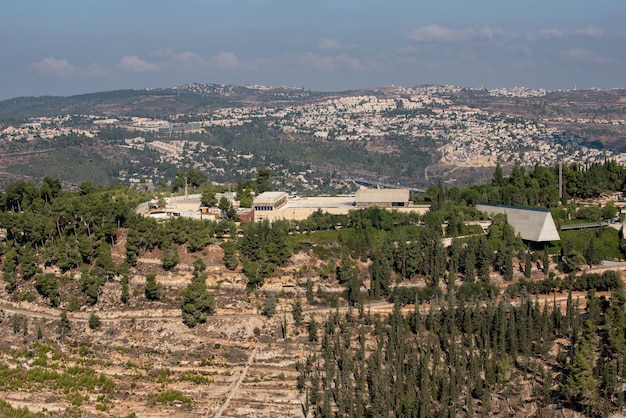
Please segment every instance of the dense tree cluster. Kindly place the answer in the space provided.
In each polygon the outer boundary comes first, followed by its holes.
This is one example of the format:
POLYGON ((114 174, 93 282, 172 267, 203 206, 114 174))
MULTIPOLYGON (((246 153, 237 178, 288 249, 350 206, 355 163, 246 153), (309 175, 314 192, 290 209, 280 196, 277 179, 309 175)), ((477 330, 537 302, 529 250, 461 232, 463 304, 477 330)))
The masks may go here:
MULTIPOLYGON (((551 208, 558 206, 559 202, 559 167, 545 167, 537 165, 527 173, 524 167, 517 165, 513 167, 509 176, 505 177, 501 166, 497 164, 491 184, 474 185, 461 189, 454 187, 445 191, 446 197, 455 200, 462 200, 472 205, 480 202, 498 204, 529 206, 537 206, 551 208)), ((573 199, 582 199, 598 197, 603 193, 610 191, 622 191, 626 189, 626 169, 614 160, 609 160, 602 163, 580 164, 579 163, 563 164, 562 170, 563 176, 563 202, 573 199)))
POLYGON ((306 392, 306 407, 317 416, 403 416, 410 417, 487 415, 494 410, 521 411, 529 400, 536 404, 540 415, 550 414, 550 405, 559 401, 572 408, 593 416, 605 416, 621 408, 625 394, 621 386, 626 379, 624 330, 626 325, 625 301, 620 282, 610 300, 599 298, 592 292, 588 295, 586 313, 580 312, 570 293, 564 315, 556 304, 543 306, 524 295, 515 303, 506 297, 477 299, 467 301, 457 298, 454 289, 424 312, 417 304, 409 315, 402 314, 398 303, 392 314, 385 316, 365 314, 360 315, 332 313, 320 327, 322 335, 308 340, 320 341, 319 354, 310 354, 304 363, 298 363, 299 376, 297 382, 300 389, 306 392), (567 340, 555 358, 548 353, 557 338, 567 340), (530 386, 531 392, 520 396, 520 385, 530 386))

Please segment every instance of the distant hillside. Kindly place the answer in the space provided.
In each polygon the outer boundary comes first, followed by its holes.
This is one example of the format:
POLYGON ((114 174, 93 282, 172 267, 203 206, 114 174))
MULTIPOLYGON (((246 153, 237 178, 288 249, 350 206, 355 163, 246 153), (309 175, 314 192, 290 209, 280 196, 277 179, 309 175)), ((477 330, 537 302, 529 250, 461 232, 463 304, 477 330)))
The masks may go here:
POLYGON ((131 184, 142 179, 154 185, 170 182, 176 169, 193 167, 202 170, 216 182, 246 179, 259 166, 271 167, 280 185, 296 192, 343 192, 342 185, 332 190, 330 184, 341 178, 355 177, 409 187, 427 187, 440 181, 457 185, 488 181, 497 162, 508 172, 515 163, 532 168, 535 164, 553 166, 559 161, 590 162, 616 158, 626 162, 626 90, 543 91, 522 88, 491 90, 445 86, 381 87, 341 92, 313 92, 299 88, 205 84, 190 84, 171 88, 122 90, 63 97, 21 97, 0 102, 0 172, 8 182, 23 178, 36 181, 46 175, 60 178, 72 184, 85 180, 100 184, 131 184), (126 145, 135 137, 142 137, 142 147, 126 145), (50 117, 46 120, 28 120, 37 117, 50 117), (140 122, 132 117, 146 118, 140 122))
POLYGON ((89 114, 116 115, 165 118, 176 114, 206 111, 220 107, 229 107, 250 104, 285 102, 320 96, 322 93, 312 93, 304 90, 280 87, 274 88, 259 88, 240 86, 206 85, 192 84, 173 88, 153 89, 138 89, 120 90, 62 97, 57 96, 21 97, 0 101, 0 119, 21 119, 72 114, 89 114))

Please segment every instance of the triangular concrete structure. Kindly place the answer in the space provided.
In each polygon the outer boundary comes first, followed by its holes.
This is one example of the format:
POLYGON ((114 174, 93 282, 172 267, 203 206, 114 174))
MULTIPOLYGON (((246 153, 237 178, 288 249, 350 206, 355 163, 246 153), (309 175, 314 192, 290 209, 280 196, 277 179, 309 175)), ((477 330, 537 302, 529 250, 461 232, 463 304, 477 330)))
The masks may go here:
POLYGON ((524 240, 536 242, 540 242, 559 241, 560 237, 550 211, 546 209, 512 206, 479 204, 475 208, 490 214, 497 214, 499 213, 506 214, 508 222, 524 240))

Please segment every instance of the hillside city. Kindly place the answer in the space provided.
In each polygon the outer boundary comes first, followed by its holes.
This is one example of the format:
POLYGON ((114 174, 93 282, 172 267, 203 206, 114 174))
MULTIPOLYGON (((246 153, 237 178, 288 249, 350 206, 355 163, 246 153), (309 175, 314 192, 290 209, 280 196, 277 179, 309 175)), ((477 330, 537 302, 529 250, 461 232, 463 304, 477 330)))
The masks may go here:
MULTIPOLYGON (((497 163, 530 166, 538 165, 552 166, 560 162, 592 162, 613 159, 620 163, 626 162, 626 154, 592 146, 588 139, 547 125, 547 120, 533 120, 485 111, 476 106, 460 104, 449 98, 463 90, 455 86, 389 87, 363 92, 336 93, 316 96, 304 90, 282 87, 245 86, 260 97, 268 94, 269 100, 234 106, 218 106, 209 112, 172 115, 168 120, 163 119, 114 115, 69 115, 31 118, 25 123, 0 126, 0 141, 32 141, 70 136, 92 138, 104 129, 124 129, 128 136, 117 146, 141 150, 151 150, 157 152, 160 162, 178 163, 188 160, 211 176, 224 174, 224 166, 234 161, 253 160, 258 157, 251 153, 231 155, 228 149, 187 138, 223 128, 234 128, 261 123, 287 137, 311 141, 350 142, 384 141, 391 137, 405 137, 418 146, 429 144, 435 148, 441 163, 459 167, 494 167, 497 163), (212 158, 201 159, 208 152, 212 158)), ((175 90, 228 97, 234 94, 232 86, 200 85, 179 86, 175 90)), ((155 182, 146 167, 137 167, 137 171, 121 170, 118 178, 123 184, 150 183, 155 182)), ((543 97, 547 91, 515 88, 490 90, 488 95, 524 98, 543 97)), ((590 119, 578 118, 569 122, 599 126, 624 126, 626 120, 607 116, 590 119)), ((292 184, 299 183, 301 188, 316 190, 315 180, 305 170, 288 174, 292 184)), ((568 122, 565 117, 551 116, 551 122, 568 122)))

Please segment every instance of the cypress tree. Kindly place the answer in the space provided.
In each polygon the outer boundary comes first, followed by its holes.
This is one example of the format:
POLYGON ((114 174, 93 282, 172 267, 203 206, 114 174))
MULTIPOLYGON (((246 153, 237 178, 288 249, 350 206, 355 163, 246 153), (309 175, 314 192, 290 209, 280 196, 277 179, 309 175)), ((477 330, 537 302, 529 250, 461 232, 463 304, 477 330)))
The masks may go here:
POLYGON ((532 260, 530 250, 527 250, 525 258, 525 262, 524 275, 527 279, 531 277, 532 267, 532 260))
POLYGON ((292 317, 296 325, 301 325, 300 324, 304 318, 303 317, 303 310, 301 300, 299 295, 296 299, 292 306, 292 317))

